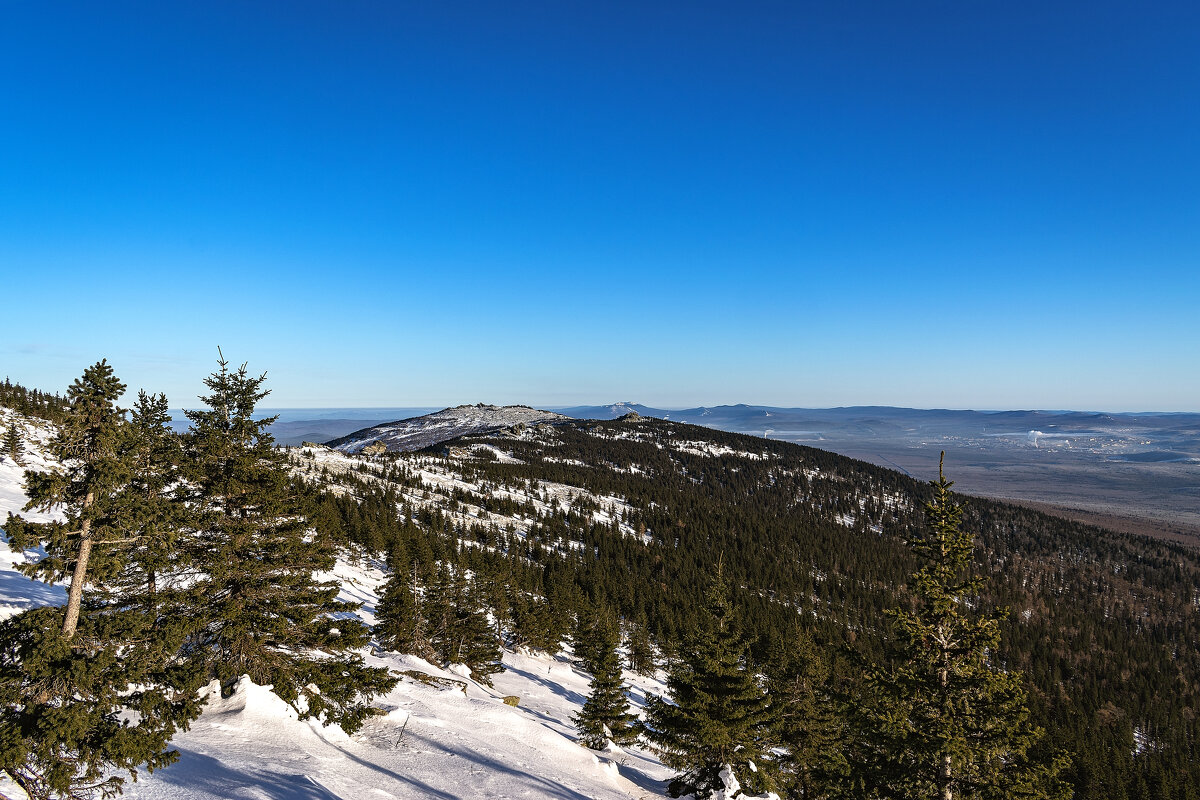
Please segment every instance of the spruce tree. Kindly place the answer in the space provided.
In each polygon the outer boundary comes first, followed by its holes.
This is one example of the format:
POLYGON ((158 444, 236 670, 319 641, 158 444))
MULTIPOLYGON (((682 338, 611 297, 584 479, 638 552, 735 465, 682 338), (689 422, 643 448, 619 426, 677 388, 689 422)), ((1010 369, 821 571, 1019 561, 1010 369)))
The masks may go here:
POLYGON ((766 666, 772 742, 779 748, 776 763, 780 791, 787 797, 811 799, 830 796, 831 787, 846 770, 841 754, 842 727, 830 689, 831 670, 828 662, 808 635, 796 625, 775 641, 766 666))
POLYGON ((474 581, 468 582, 464 580, 457 589, 454 616, 454 636, 455 646, 452 660, 468 666, 474 679, 485 685, 493 685, 490 676, 503 671, 502 652, 497 635, 490 625, 487 614, 474 581))
POLYGON ((928 531, 909 542, 922 564, 909 583, 916 602, 915 610, 893 610, 887 665, 868 674, 864 693, 853 706, 855 734, 850 758, 854 768, 850 796, 904 800, 1007 800, 1011 798, 1067 798, 1071 791, 1057 775, 1065 766, 1064 756, 1041 764, 1029 754, 1043 733, 1031 723, 1022 675, 996 664, 1003 612, 988 616, 975 611, 983 582, 972 570, 973 537, 961 529, 962 507, 954 500, 940 463, 938 480, 931 482, 933 498, 925 507, 928 531))
POLYGON ((452 661, 455 651, 455 582, 446 563, 441 563, 437 568, 432 579, 427 583, 422 603, 426 627, 435 660, 444 666, 452 661))
POLYGON ((113 563, 111 548, 102 548, 95 563, 91 562, 95 543, 122 539, 121 506, 116 494, 128 483, 131 469, 122 452, 127 431, 122 410, 115 405, 125 388, 104 359, 86 370, 68 391, 69 412, 49 447, 50 455, 60 463, 57 469, 42 473, 26 472, 26 483, 29 500, 24 510, 60 509, 65 517, 64 523, 32 525, 13 519, 6 527, 12 546, 22 549, 40 544, 46 548, 47 557, 22 569, 28 575, 52 582, 71 575, 67 607, 62 626, 63 635, 70 640, 77 626, 85 583, 96 576, 89 574, 89 568, 105 577, 110 576, 113 563))
POLYGON ((572 717, 580 736, 580 742, 586 747, 597 750, 607 749, 610 740, 617 744, 630 744, 637 738, 636 719, 629 711, 629 705, 617 650, 617 638, 614 627, 601 624, 595 627, 596 632, 591 660, 592 679, 589 685, 589 695, 580 712, 572 717))
POLYGON ((61 608, 37 608, 0 622, 0 768, 34 800, 57 798, 82 800, 119 794, 125 779, 114 772, 127 771, 136 779, 140 767, 152 772, 175 761, 179 752, 166 749, 173 734, 200 713, 195 683, 186 680, 186 674, 164 669, 161 650, 154 642, 151 626, 129 624, 143 618, 118 615, 117 619, 104 612, 90 613, 86 606, 73 637, 68 640, 61 631, 61 608))
POLYGON ((653 647, 646 629, 644 622, 630 623, 627 639, 627 664, 629 669, 636 674, 647 676, 653 675, 657 669, 653 647))
POLYGON ((119 769, 133 774, 142 765, 151 770, 171 763, 178 754, 165 749, 174 731, 199 714, 196 683, 174 657, 180 643, 158 630, 158 619, 123 592, 118 577, 129 560, 132 532, 146 521, 138 510, 126 507, 123 498, 138 473, 131 456, 129 427, 115 403, 125 388, 103 360, 89 368, 71 387, 66 411, 49 449, 60 465, 46 473, 26 472, 30 509, 62 509, 66 522, 33 524, 11 515, 5 525, 12 547, 22 550, 41 544, 47 557, 25 567, 25 573, 52 581, 71 575, 67 608, 37 608, 0 622, 0 767, 34 799, 106 797, 119 792, 124 778, 111 774, 119 769))
POLYGON ((190 510, 181 500, 178 486, 182 468, 182 449, 179 436, 171 430, 167 399, 164 394, 152 395, 140 390, 137 400, 133 406, 124 450, 131 465, 130 480, 116 498, 122 507, 122 525, 126 542, 125 560, 121 574, 110 583, 128 597, 136 597, 145 609, 162 617, 164 622, 176 616, 180 609, 169 613, 158 610, 164 602, 179 600, 178 593, 165 592, 188 568, 176 545, 180 532, 192 525, 190 510))
POLYGON ((751 669, 720 568, 708 593, 699 628, 682 647, 678 659, 670 665, 667 683, 672 702, 652 696, 647 704, 645 726, 647 736, 667 765, 680 772, 671 784, 672 797, 692 791, 701 799, 725 788, 721 778, 722 769, 729 766, 740 785, 754 791, 766 788, 765 761, 768 717, 766 696, 751 669))
POLYGON ((218 370, 204 381, 210 393, 200 398, 208 408, 186 412, 192 426, 184 439, 190 502, 197 515, 194 528, 181 544, 198 577, 188 592, 197 614, 189 638, 189 652, 205 673, 229 688, 244 674, 261 685, 268 685, 304 717, 316 716, 353 732, 371 712, 369 698, 395 685, 385 668, 368 668, 355 650, 369 642, 369 629, 350 615, 358 604, 337 601, 338 587, 331 582, 318 582, 313 574, 333 568, 334 554, 323 535, 310 531, 301 492, 292 484, 284 454, 275 448, 267 428, 275 418, 255 419, 255 405, 270 392, 263 388, 265 375, 251 376, 244 365, 232 371, 222 356, 218 370))
POLYGON ((587 605, 577 614, 571 640, 572 648, 577 664, 583 671, 593 674, 597 671, 599 662, 606 657, 608 648, 618 640, 618 626, 614 614, 608 609, 587 605))
POLYGON ((4 435, 4 439, 0 446, 5 454, 18 466, 24 466, 24 444, 20 421, 17 415, 13 414, 4 435))
POLYGON ((374 633, 381 646, 389 650, 416 655, 427 660, 434 659, 434 652, 429 638, 424 606, 415 589, 415 568, 410 575, 394 572, 384 587, 379 601, 376 607, 374 633))

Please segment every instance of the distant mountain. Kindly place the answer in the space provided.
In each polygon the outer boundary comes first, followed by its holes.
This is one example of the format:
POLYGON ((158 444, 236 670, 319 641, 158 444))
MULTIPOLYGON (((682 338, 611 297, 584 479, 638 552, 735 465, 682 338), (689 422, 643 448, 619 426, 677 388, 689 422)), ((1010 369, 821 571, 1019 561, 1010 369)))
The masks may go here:
POLYGON ((543 424, 556 424, 570 421, 569 417, 558 413, 539 410, 526 406, 499 406, 479 404, 459 406, 421 416, 366 427, 345 436, 327 442, 328 446, 346 453, 357 453, 371 445, 383 445, 387 452, 408 452, 418 450, 462 436, 484 434, 510 428, 543 424))
POLYGON ((671 412, 630 402, 619 402, 610 405, 598 406, 579 406, 555 409, 557 412, 571 418, 580 419, 612 420, 617 419, 630 413, 636 413, 642 416, 649 416, 661 418, 671 412))

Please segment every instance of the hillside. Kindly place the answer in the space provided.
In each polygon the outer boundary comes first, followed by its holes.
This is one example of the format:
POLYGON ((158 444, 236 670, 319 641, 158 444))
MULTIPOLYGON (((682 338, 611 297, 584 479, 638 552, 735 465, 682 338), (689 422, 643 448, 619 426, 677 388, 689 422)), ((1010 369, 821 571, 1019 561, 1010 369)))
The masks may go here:
MULTIPOLYGON (((756 654, 763 659, 798 620, 836 665, 847 650, 878 659, 886 609, 896 606, 914 564, 902 540, 921 528, 927 485, 899 473, 816 449, 656 419, 578 421, 524 431, 464 436, 423 452, 381 457, 366 467, 324 449, 298 456, 310 475, 340 476, 360 494, 381 491, 402 510, 394 523, 358 519, 342 505, 343 529, 369 547, 414 551, 456 539, 459 563, 490 579, 546 596, 552 605, 582 606, 599 600, 669 644, 694 623, 695 602, 720 558, 736 586, 756 654)), ((1191 749, 1200 732, 1195 712, 1200 684, 1200 656, 1193 644, 1200 636, 1200 555, 1191 549, 1108 531, 1002 503, 971 499, 966 523, 977 535, 977 559, 989 577, 984 603, 1011 609, 1004 623, 1004 662, 1025 671, 1040 720, 1056 743, 1076 753, 1076 797, 1106 797, 1116 783, 1133 786, 1159 775, 1200 777, 1191 749)), ((511 603, 500 613, 511 618, 520 637, 520 605, 511 603)))
MULTIPOLYGON (((569 648, 555 655, 507 649, 502 656, 506 668, 489 687, 473 680, 460 665, 443 668, 416 657, 373 648, 367 655, 369 662, 405 675, 398 687, 375 702, 385 712, 351 737, 338 728, 296 719, 297 714, 269 690, 244 678, 227 698, 214 686, 207 688, 205 713, 171 743, 181 756, 179 762, 127 785, 123 797, 145 800, 225 800, 244 797, 315 800, 353 800, 373 796, 411 800, 521 797, 546 800, 631 800, 656 791, 669 774, 653 755, 638 747, 602 755, 576 745, 572 719, 586 696, 589 677, 574 665, 569 648), (520 698, 516 707, 503 703, 505 696, 520 698)), ((17 553, 0 546, 0 619, 33 607, 65 603, 65 587, 29 579, 15 570, 15 565, 41 556, 38 552, 17 553)), ((320 577, 338 582, 342 599, 363 604, 357 614, 370 625, 386 573, 382 564, 355 547, 347 547, 332 572, 320 577)), ((0 455, 0 521, 24 506, 23 468, 0 455)), ((56 466, 41 453, 53 427, 43 420, 22 418, 26 441, 25 467, 41 471, 56 466)), ((663 685, 654 678, 627 673, 635 709, 640 708, 649 692, 663 693, 663 685)), ((21 789, 0 777, 0 795, 21 799, 21 789)), ((0 429, 7 429, 17 415, 0 407, 0 429)), ((50 521, 55 515, 34 515, 30 518, 50 521)))
POLYGON ((525 406, 495 406, 480 404, 460 406, 413 418, 367 427, 328 442, 329 446, 348 453, 357 453, 372 445, 381 446, 389 452, 407 452, 422 449, 463 435, 487 433, 506 428, 515 428, 529 425, 552 424, 566 421, 567 417, 553 412, 541 411, 525 406))
MULTIPOLYGON (((569 662, 572 621, 603 609, 620 617, 628 641, 645 631, 667 655, 696 623, 697 601, 722 561, 757 661, 809 638, 829 668, 830 691, 853 693, 862 672, 857 660, 879 660, 887 610, 905 601, 904 585, 914 563, 902 539, 921 529, 927 484, 889 470, 812 448, 657 419, 513 421, 507 409, 468 407, 447 419, 436 414, 405 422, 406 446, 436 441, 421 450, 367 456, 319 446, 292 449, 290 466, 311 493, 313 522, 344 554, 333 574, 344 598, 365 603, 359 615, 370 624, 386 577, 407 574, 418 593, 435 591, 439 566, 468 577, 506 647, 494 688, 468 677, 464 668, 372 647, 369 662, 419 674, 376 701, 386 713, 353 737, 293 719, 261 688, 242 683, 232 697, 214 698, 204 716, 176 738, 182 762, 141 780, 129 794, 149 798, 216 798, 230 789, 276 797, 361 797, 368 789, 399 797, 638 797, 659 795, 671 773, 642 748, 595 755, 573 743, 571 717, 583 703, 588 677, 569 662), (476 431, 446 439, 447 430, 466 418, 476 431), (499 701, 507 694, 523 698, 514 710, 499 701)), ((1036 719, 1075 760, 1069 776, 1079 798, 1107 798, 1158 782, 1179 799, 1200 777, 1194 755, 1200 660, 1193 643, 1200 638, 1200 558, 1195 551, 1072 523, 1030 510, 971 499, 966 524, 978 536, 977 560, 989 578, 982 603, 1007 607, 1000 660, 1025 672, 1036 719)), ((62 589, 28 580, 8 566, 31 552, 0 563, 0 602, 10 614, 32 605, 62 603, 62 589)), ((21 471, 6 462, 0 469, 0 514, 21 504, 21 471)), ((626 671, 636 711, 663 684, 626 671)), ((50 427, 39 421, 29 444, 31 466, 46 467, 37 452, 50 427)))

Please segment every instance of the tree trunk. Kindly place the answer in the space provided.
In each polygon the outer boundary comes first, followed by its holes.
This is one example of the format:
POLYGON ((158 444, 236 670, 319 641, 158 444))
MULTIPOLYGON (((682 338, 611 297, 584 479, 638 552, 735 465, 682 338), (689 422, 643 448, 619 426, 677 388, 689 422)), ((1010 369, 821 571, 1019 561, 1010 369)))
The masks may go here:
MULTIPOLYGON (((70 585, 66 615, 62 631, 64 637, 69 640, 73 638, 76 631, 80 612, 83 586, 86 576, 86 572, 92 546, 91 529, 91 519, 85 518, 82 523, 80 535, 80 545, 77 561, 70 585)), ((84 514, 94 501, 94 493, 88 492, 83 504, 84 514)))

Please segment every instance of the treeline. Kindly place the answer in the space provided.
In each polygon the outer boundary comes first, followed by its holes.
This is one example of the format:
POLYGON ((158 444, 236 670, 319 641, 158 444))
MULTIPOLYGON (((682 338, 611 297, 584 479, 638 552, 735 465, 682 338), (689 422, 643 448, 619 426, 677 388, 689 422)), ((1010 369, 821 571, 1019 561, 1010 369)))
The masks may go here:
POLYGON ((58 394, 50 394, 37 389, 28 389, 22 385, 13 383, 6 377, 0 388, 0 407, 10 408, 22 415, 58 422, 64 418, 68 405, 67 400, 58 394))

